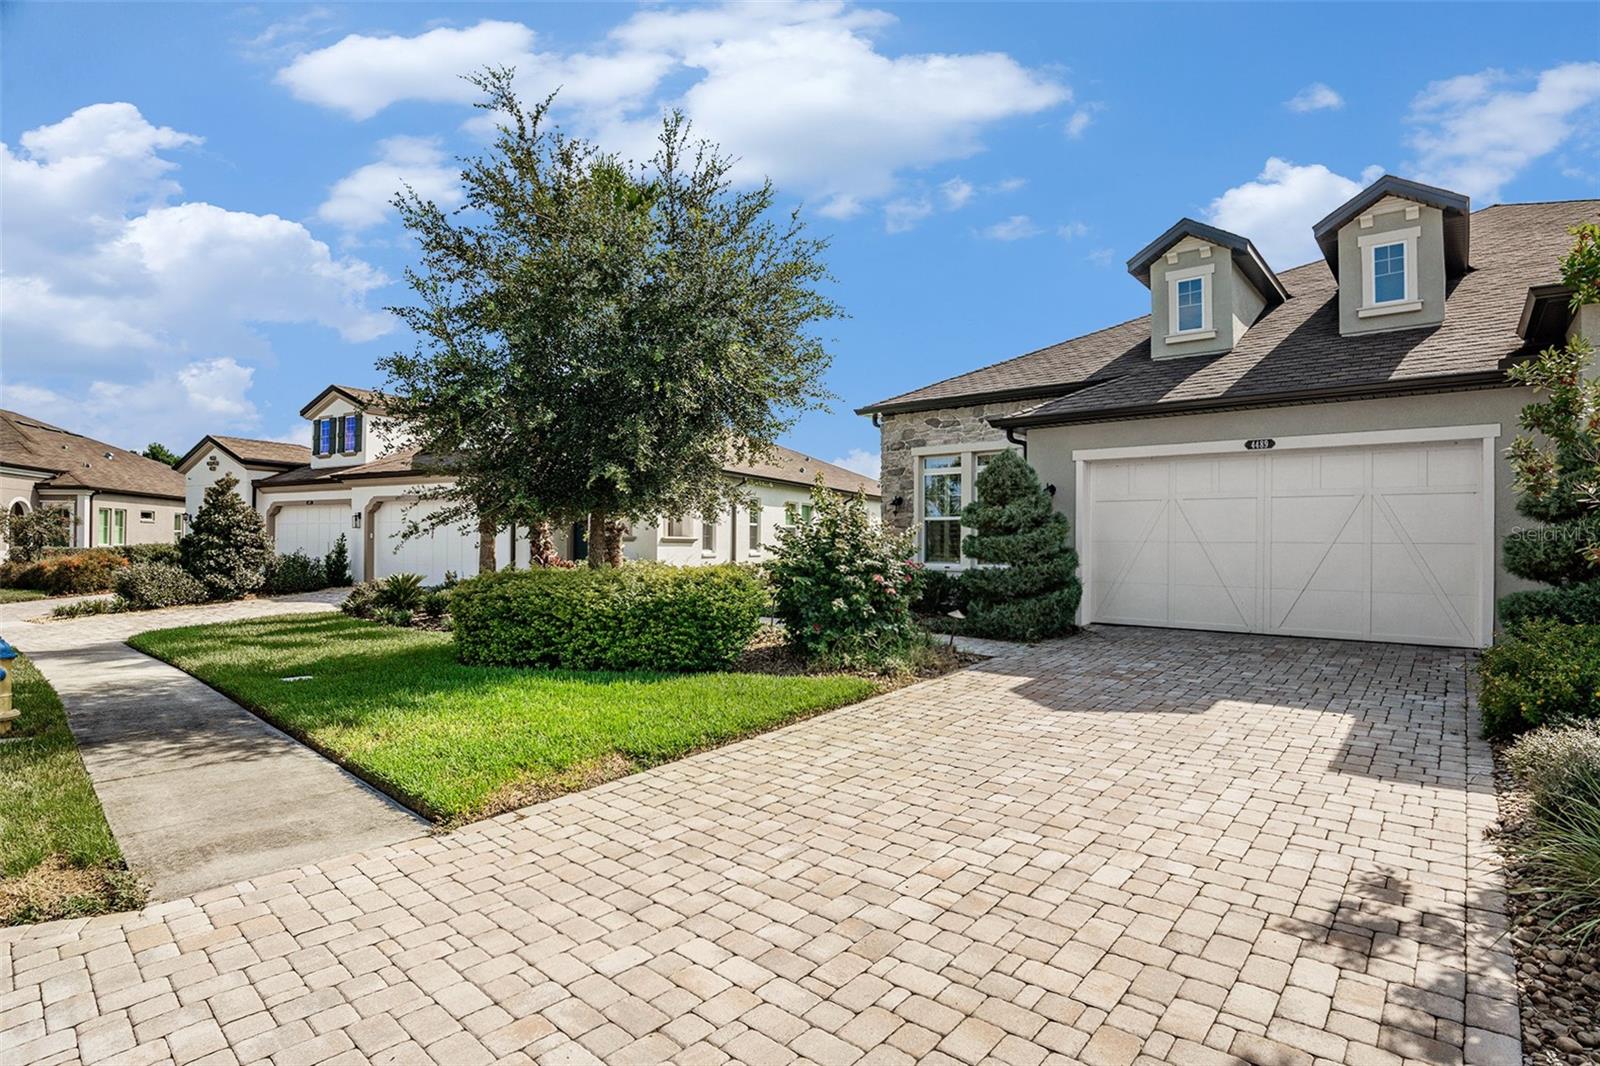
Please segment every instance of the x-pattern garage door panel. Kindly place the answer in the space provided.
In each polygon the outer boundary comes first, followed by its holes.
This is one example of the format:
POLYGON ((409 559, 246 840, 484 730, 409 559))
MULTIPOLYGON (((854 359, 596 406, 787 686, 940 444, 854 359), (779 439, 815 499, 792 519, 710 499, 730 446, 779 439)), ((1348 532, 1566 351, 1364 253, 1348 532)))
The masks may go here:
POLYGON ((1095 621, 1458 645, 1478 645, 1487 585, 1481 443, 1439 444, 1091 462, 1089 470, 1091 617, 1095 621))
POLYGON ((375 512, 373 573, 376 578, 402 573, 420 573, 428 584, 442 583, 447 572, 468 576, 477 570, 478 540, 475 535, 450 524, 406 538, 401 536, 409 519, 421 520, 426 514, 421 507, 411 508, 402 500, 383 503, 375 512))

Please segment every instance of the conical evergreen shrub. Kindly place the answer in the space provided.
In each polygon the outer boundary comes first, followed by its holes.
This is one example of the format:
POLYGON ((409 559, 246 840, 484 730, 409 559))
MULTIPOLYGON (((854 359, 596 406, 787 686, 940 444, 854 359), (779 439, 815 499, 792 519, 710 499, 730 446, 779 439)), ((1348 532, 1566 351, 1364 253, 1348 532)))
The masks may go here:
POLYGON ((994 456, 975 480, 976 499, 962 510, 962 524, 973 531, 963 540, 963 553, 977 564, 962 573, 959 584, 967 602, 963 631, 975 636, 1030 641, 1071 632, 1082 592, 1076 554, 1072 547, 1070 524, 1065 516, 1052 510, 1051 500, 1031 466, 1017 452, 1007 451, 994 456))
POLYGON ((206 488, 201 506, 191 521, 189 532, 180 539, 179 546, 183 567, 204 586, 211 599, 233 599, 256 591, 264 585, 273 548, 259 513, 235 492, 239 480, 228 474, 206 488))

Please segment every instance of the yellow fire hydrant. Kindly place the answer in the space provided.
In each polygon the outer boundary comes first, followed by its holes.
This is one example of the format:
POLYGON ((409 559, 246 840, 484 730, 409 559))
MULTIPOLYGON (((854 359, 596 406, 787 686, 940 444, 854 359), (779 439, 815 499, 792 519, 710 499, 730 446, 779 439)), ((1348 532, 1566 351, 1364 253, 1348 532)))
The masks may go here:
POLYGON ((19 717, 21 712, 13 708, 12 691, 14 666, 12 661, 16 658, 17 654, 13 647, 0 637, 0 736, 10 731, 12 721, 19 717))

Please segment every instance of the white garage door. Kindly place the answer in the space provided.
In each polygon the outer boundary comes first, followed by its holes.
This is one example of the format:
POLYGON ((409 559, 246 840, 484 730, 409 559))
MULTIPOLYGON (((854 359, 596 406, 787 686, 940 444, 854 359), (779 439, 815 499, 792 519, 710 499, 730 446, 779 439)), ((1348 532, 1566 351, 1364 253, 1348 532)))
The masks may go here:
POLYGON ((1401 445, 1186 455, 1144 459, 1104 459, 1086 462, 1086 620, 1100 622, 1466 646, 1487 644, 1492 583, 1492 520, 1484 480, 1486 441, 1481 439, 1401 445))
POLYGON ((291 503, 280 508, 274 520, 274 540, 279 554, 290 554, 298 550, 313 558, 325 557, 339 535, 346 532, 350 522, 350 510, 347 504, 317 504, 291 503))
POLYGON ((385 502, 376 512, 374 524, 373 575, 379 579, 398 573, 422 574, 427 584, 442 583, 448 570, 460 577, 469 577, 477 572, 478 540, 475 533, 463 534, 454 524, 402 540, 399 535, 410 518, 420 518, 420 510, 411 514, 403 502, 385 502))

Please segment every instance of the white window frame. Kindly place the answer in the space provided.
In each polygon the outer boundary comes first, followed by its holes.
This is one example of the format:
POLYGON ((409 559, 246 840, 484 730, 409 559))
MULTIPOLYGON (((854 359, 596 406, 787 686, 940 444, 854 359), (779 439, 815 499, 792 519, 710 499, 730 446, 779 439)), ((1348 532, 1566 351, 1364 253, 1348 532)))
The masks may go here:
MULTIPOLYGON (((951 571, 963 569, 975 564, 963 554, 958 562, 930 562, 926 561, 923 477, 922 461, 928 457, 957 456, 959 464, 940 472, 956 472, 962 475, 962 508, 971 503, 975 499, 976 459, 979 455, 991 456, 1003 451, 1021 451, 1020 447, 1003 440, 928 446, 912 449, 914 477, 914 501, 913 518, 915 525, 917 557, 928 569, 951 571)), ((963 540, 968 529, 963 526, 960 532, 963 540)))
POLYGON ((753 502, 748 506, 747 525, 747 532, 750 539, 747 548, 748 555, 752 557, 760 556, 763 552, 762 541, 762 525, 764 506, 759 502, 753 502))
POLYGON ((703 557, 714 557, 717 549, 717 530, 718 522, 716 518, 703 518, 701 520, 700 543, 703 557))
POLYGON ((102 534, 97 547, 127 546, 127 513, 126 508, 106 506, 96 508, 96 532, 102 534), (119 540, 116 535, 120 527, 121 536, 119 540))
POLYGON ((1201 265, 1170 270, 1166 273, 1169 319, 1169 327, 1166 343, 1171 344, 1210 339, 1216 336, 1213 310, 1215 262, 1201 265), (1198 329, 1184 330, 1179 329, 1178 282, 1198 279, 1202 281, 1202 324, 1198 329))
POLYGON ((665 541, 674 541, 685 542, 692 541, 696 538, 691 518, 669 518, 663 521, 661 539, 665 541))
POLYGON ((1362 304, 1356 315, 1363 318, 1418 311, 1424 306, 1418 294, 1418 265, 1417 250, 1421 232, 1421 227, 1410 227, 1361 236, 1357 240, 1361 255, 1362 287, 1362 304), (1396 244, 1403 245, 1404 267, 1404 294, 1402 299, 1379 303, 1375 296, 1375 253, 1378 248, 1396 244))
POLYGON ((156 522, 156 511, 151 509, 141 509, 139 512, 139 522, 153 524, 156 522))

